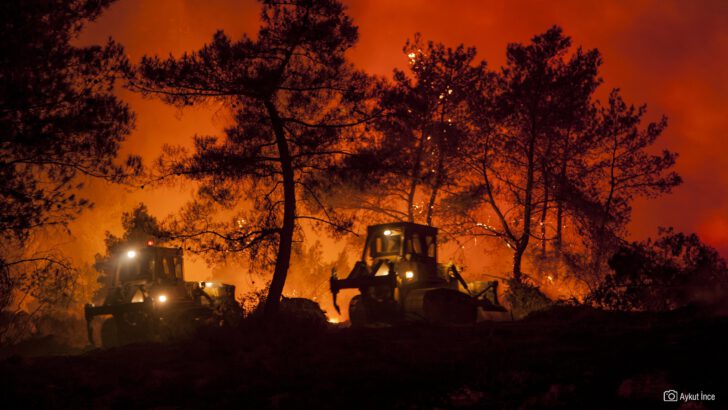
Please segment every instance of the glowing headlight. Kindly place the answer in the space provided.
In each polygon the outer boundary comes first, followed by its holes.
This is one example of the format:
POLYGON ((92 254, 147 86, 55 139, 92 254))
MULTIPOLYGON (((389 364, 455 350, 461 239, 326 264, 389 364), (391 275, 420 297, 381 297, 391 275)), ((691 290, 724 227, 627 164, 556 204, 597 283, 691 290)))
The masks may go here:
POLYGON ((161 303, 165 303, 167 300, 167 296, 165 295, 161 295, 158 297, 158 301, 161 303))
POLYGON ((412 271, 406 271, 405 274, 405 278, 408 279, 413 279, 414 277, 414 272, 412 271))
POLYGON ((390 230, 386 230, 382 233, 386 236, 390 236, 392 232, 390 230))
POLYGON ((212 282, 205 282, 205 286, 206 288, 210 288, 214 286, 214 283, 212 282))
POLYGON ((135 258, 137 254, 136 255, 136 251, 132 250, 129 250, 127 253, 127 257, 130 258, 135 258))

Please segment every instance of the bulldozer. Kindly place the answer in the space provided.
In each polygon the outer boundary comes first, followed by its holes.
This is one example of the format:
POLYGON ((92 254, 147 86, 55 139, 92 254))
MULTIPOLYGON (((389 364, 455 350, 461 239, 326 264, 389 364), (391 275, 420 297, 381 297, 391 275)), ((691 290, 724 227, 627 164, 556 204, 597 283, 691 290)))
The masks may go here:
POLYGON ((334 307, 338 313, 337 295, 341 289, 358 289, 360 293, 352 298, 349 307, 349 317, 351 325, 356 327, 379 323, 396 323, 410 321, 422 321, 439 324, 471 324, 491 314, 490 318, 506 315, 506 309, 498 302, 498 281, 480 282, 466 282, 455 264, 438 264, 437 228, 408 222, 397 222, 369 226, 361 259, 354 266, 347 278, 339 279, 333 270, 330 283, 334 307))
POLYGON ((144 247, 130 247, 115 256, 115 268, 109 280, 107 293, 101 305, 86 304, 84 309, 89 343, 94 346, 93 320, 98 316, 105 316, 100 332, 102 346, 109 347, 140 341, 167 340, 184 334, 203 324, 214 325, 234 325, 242 314, 242 309, 235 299, 235 286, 210 281, 198 282, 185 281, 183 267, 183 249, 155 246, 151 239, 144 247))

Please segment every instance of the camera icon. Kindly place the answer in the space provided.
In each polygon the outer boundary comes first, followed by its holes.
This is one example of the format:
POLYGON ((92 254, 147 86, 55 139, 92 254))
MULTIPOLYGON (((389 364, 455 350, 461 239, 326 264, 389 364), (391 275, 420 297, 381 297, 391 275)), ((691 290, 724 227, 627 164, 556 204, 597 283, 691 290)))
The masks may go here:
POLYGON ((665 390, 663 394, 663 401, 666 402, 677 402, 678 400, 678 392, 675 390, 665 390))

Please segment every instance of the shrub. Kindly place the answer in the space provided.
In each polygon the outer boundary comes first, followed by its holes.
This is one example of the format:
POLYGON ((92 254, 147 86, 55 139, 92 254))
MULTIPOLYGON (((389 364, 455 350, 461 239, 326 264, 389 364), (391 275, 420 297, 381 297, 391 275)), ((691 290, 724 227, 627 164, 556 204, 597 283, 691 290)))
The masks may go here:
POLYGON ((716 250, 705 244, 694 234, 675 233, 672 228, 660 228, 658 238, 638 243, 625 244, 609 259, 609 265, 612 271, 598 287, 588 296, 587 301, 604 308, 619 310, 644 310, 659 311, 670 310, 693 304, 713 305, 721 301, 728 287, 728 270, 725 260, 720 257, 716 250))
POLYGON ((504 296, 504 300, 509 307, 512 315, 516 319, 521 319, 533 312, 541 310, 550 307, 553 303, 546 295, 542 293, 538 287, 529 283, 521 281, 516 281, 511 279, 507 282, 508 288, 504 296))

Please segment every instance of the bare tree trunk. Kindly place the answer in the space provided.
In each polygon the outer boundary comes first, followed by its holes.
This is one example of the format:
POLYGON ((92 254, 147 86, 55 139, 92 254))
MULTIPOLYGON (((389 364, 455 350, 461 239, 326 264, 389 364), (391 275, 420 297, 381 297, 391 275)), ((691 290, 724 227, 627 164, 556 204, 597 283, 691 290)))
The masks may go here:
POLYGON ((530 138, 528 148, 527 176, 526 180, 524 204, 523 223, 523 232, 514 251, 513 272, 513 277, 516 282, 521 282, 522 278, 522 272, 521 268, 523 255, 528 246, 531 232, 531 221, 532 209, 533 191, 535 167, 535 151, 536 137, 535 126, 532 124, 530 138))
POLYGON ((544 169, 544 199, 541 212, 540 224, 541 242, 541 255, 542 259, 546 257, 547 246, 546 231, 546 223, 548 207, 549 199, 549 182, 544 169))
POLYGON ((554 243, 554 247, 557 254, 561 253, 562 244, 563 240, 562 238, 563 234, 563 207, 562 202, 560 199, 557 203, 556 224, 556 233, 554 243))
POLYGON ((559 173, 559 178, 556 187, 556 237, 554 240, 554 246, 557 255, 561 255, 561 247, 564 241, 564 195, 566 180, 566 171, 568 164, 568 156, 569 148, 568 141, 569 135, 567 132, 566 136, 567 142, 562 153, 563 157, 561 160, 561 169, 559 173))
MULTIPOLYGON (((544 273, 544 265, 546 264, 547 254, 546 221, 547 217, 548 205, 548 199, 549 191, 547 182, 544 182, 544 199, 541 211, 540 225, 541 245, 541 249, 540 262, 538 265, 538 271, 539 277, 543 277, 544 273)), ((546 177, 543 181, 547 181, 546 177)))
POLYGON ((415 222, 414 211, 414 203, 416 191, 420 176, 422 156, 426 139, 425 138, 425 131, 422 129, 418 145, 417 152, 413 166, 409 191, 407 199, 407 208, 408 222, 415 222))
POLYGON ((283 179, 284 206, 283 223, 280 231, 277 257, 273 275, 264 308, 264 316, 266 320, 270 320, 277 314, 282 293, 290 263, 296 214, 296 205, 295 182, 292 161, 282 122, 275 106, 272 102, 268 101, 265 104, 272 122, 281 164, 281 171, 283 179))
POLYGON ((416 191, 417 183, 416 177, 414 175, 414 169, 413 171, 413 176, 411 181, 409 190, 407 198, 407 208, 408 222, 414 222, 414 199, 416 191))
POLYGON ((430 227, 432 224, 433 213, 436 200, 439 190, 442 184, 443 177, 444 159, 443 151, 441 148, 438 159, 438 165, 436 179, 433 185, 431 194, 428 203, 426 218, 426 224, 430 227))
POLYGON ((434 186, 433 186, 431 194, 427 206, 426 225, 431 226, 432 224, 432 220, 434 204, 435 203, 439 187, 436 185, 434 186))
POLYGON ((616 159, 617 147, 616 136, 612 151, 610 169, 610 187, 608 195, 602 210, 600 225, 598 229, 594 243, 595 247, 593 251, 592 272, 595 278, 599 278, 601 273, 602 261, 604 258, 606 243, 606 226, 610 214, 616 186, 616 159))
POLYGON ((527 245, 527 241, 523 242, 522 239, 514 250, 513 265, 513 278, 516 283, 521 283, 522 279, 522 272, 521 268, 523 255, 525 251, 527 245), (526 244, 526 246, 521 246, 522 242, 526 244))

